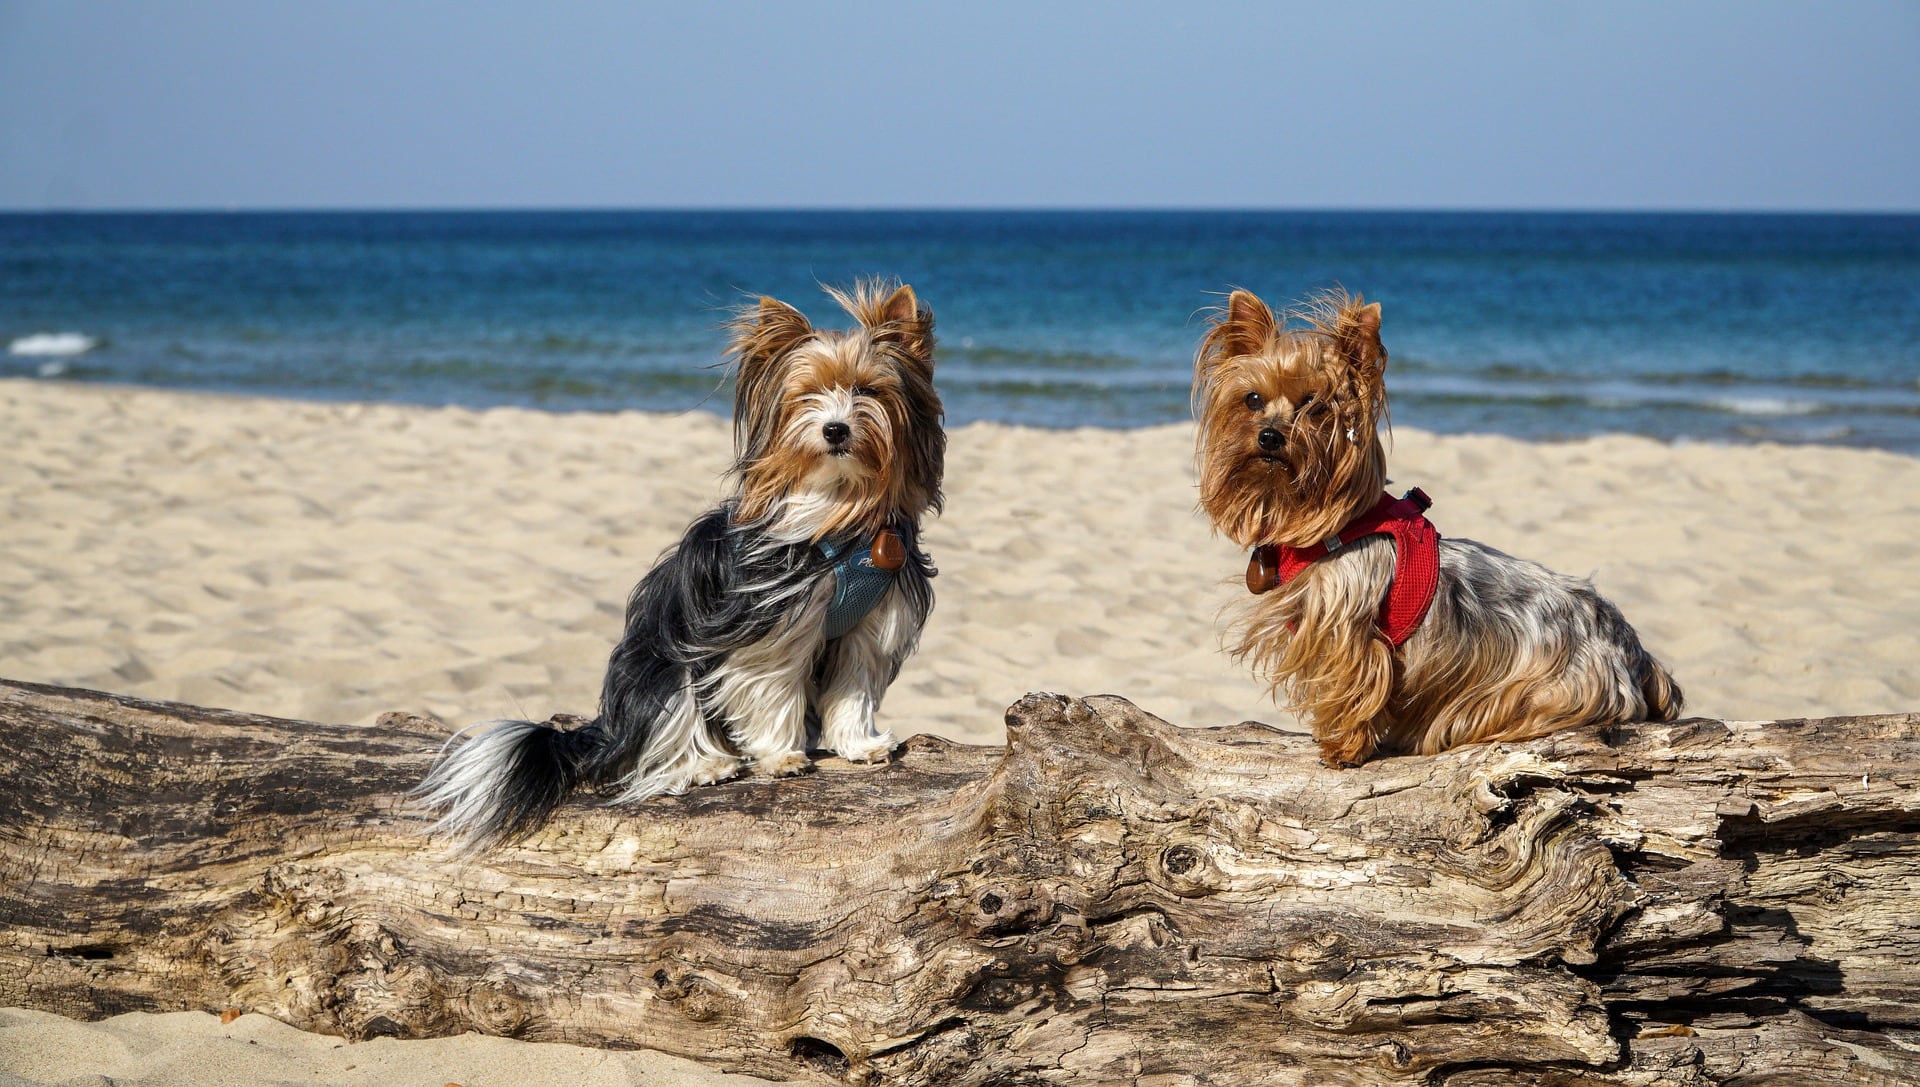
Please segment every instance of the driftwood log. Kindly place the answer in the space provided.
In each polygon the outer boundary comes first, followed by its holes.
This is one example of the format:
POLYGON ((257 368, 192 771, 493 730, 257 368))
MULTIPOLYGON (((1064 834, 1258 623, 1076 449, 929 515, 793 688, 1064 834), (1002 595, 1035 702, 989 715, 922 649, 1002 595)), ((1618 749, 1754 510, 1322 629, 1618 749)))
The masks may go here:
POLYGON ((1030 695, 1010 709, 1005 750, 916 737, 886 766, 826 762, 800 779, 739 781, 628 809, 576 804, 526 844, 464 862, 422 839, 427 823, 404 802, 445 735, 434 723, 397 716, 367 729, 288 721, 25 684, 0 684, 0 1001, 89 1019, 125 1011, 240 1008, 346 1038, 484 1033, 597 1046, 656 1048, 762 1076, 877 1084, 1920 1083, 1920 714, 1752 724, 1689 720, 1326 770, 1307 739, 1251 724, 1216 730, 1177 729, 1118 699, 1030 695))

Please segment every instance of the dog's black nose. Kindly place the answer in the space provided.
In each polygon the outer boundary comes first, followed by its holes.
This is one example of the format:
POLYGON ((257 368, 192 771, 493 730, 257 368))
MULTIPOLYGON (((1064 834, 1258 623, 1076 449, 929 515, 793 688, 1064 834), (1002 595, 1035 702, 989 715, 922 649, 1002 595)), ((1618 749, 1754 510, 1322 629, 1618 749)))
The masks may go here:
POLYGON ((1272 427, 1266 427, 1259 431, 1257 438, 1260 449, 1271 452, 1279 449, 1284 445, 1284 435, 1278 430, 1272 427))
POLYGON ((830 446, 838 446, 845 443, 850 436, 851 430, 847 423, 835 421, 824 425, 822 430, 823 436, 830 446))

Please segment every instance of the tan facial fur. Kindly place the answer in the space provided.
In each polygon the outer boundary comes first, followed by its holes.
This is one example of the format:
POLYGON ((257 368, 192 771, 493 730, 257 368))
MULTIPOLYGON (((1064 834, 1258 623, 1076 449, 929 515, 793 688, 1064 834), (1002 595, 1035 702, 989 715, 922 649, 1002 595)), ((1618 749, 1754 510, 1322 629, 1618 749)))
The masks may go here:
POLYGON ((1194 388, 1202 505, 1219 531, 1246 547, 1261 543, 1310 544, 1328 536, 1376 499, 1385 481, 1385 459, 1377 431, 1385 413, 1383 374, 1387 355, 1378 338, 1380 308, 1344 294, 1327 295, 1294 314, 1305 327, 1289 327, 1250 292, 1236 291, 1203 342, 1196 363, 1194 388))
POLYGON ((812 540, 879 528, 901 517, 912 519, 939 507, 945 443, 941 403, 933 385, 933 316, 908 287, 863 281, 850 291, 827 291, 859 324, 849 331, 815 329, 797 309, 767 297, 735 320, 731 350, 738 366, 734 409, 739 522, 778 520, 786 530, 812 540))

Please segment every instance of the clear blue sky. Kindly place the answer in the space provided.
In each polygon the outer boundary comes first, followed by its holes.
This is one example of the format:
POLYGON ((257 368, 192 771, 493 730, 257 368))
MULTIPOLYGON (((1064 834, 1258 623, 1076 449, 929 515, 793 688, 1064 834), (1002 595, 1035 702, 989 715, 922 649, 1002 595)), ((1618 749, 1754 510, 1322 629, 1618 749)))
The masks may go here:
POLYGON ((1121 207, 1854 209, 1920 210, 1920 2, 1396 3, 875 3, 475 4, 432 2, 0 2, 0 208, 441 207, 1121 207))

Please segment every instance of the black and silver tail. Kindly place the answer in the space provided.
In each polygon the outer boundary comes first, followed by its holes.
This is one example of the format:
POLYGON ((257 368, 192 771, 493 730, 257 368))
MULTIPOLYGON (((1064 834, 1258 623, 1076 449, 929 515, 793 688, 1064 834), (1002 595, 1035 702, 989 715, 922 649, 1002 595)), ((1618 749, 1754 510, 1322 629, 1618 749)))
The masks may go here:
POLYGON ((605 737, 597 724, 567 731, 528 721, 502 721, 480 727, 485 730, 466 738, 469 729, 452 738, 416 793, 423 804, 442 813, 433 831, 453 835, 463 852, 476 852, 523 837, 542 824, 576 787, 591 752, 605 744, 605 737))
POLYGON ((703 765, 738 765, 722 737, 724 725, 703 702, 702 689, 732 651, 760 640, 783 622, 791 622, 827 565, 814 547, 768 540, 755 526, 733 526, 730 503, 701 516, 636 586, 627 605, 623 635, 610 656, 596 721, 567 732, 527 721, 502 721, 451 741, 416 793, 423 805, 442 813, 433 832, 453 836, 464 851, 475 852, 516 840, 538 828, 577 788, 591 788, 633 802, 717 777, 701 775, 703 765))

